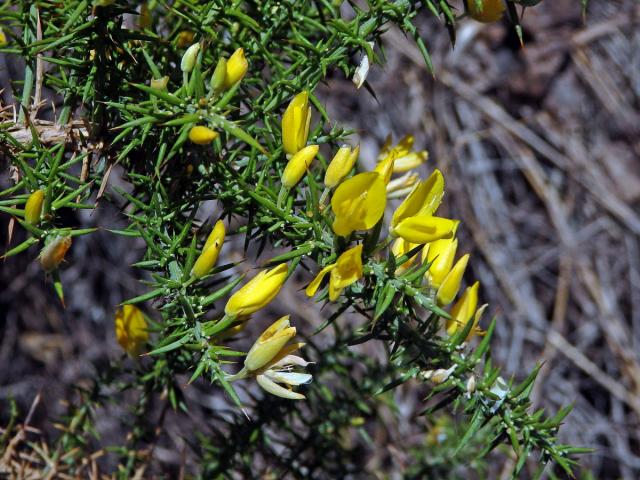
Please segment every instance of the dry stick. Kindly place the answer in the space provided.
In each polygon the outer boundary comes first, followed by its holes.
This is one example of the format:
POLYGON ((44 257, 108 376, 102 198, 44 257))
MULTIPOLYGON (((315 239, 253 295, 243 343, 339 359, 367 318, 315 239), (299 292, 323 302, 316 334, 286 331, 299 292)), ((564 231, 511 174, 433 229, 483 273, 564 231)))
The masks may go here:
MULTIPOLYGON (((42 58, 42 54, 38 54, 36 58, 36 66, 35 89, 33 101, 33 107, 30 116, 31 121, 35 121, 40 105, 42 94, 42 88, 44 77, 44 63, 42 58)), ((42 41, 42 27, 39 9, 37 9, 36 41, 42 41)))

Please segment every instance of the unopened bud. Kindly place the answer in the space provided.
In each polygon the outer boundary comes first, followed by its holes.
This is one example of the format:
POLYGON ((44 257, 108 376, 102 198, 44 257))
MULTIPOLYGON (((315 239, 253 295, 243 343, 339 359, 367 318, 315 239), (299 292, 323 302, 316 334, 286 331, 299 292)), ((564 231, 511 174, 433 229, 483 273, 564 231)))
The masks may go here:
POLYGON ((195 66, 198 54, 200 49, 200 43, 195 43, 190 46, 186 51, 182 58, 181 63, 181 69, 183 72, 190 73, 195 66))
POLYGON ((477 384, 475 375, 472 374, 469 378, 466 385, 466 389, 469 394, 474 393, 476 389, 477 384))

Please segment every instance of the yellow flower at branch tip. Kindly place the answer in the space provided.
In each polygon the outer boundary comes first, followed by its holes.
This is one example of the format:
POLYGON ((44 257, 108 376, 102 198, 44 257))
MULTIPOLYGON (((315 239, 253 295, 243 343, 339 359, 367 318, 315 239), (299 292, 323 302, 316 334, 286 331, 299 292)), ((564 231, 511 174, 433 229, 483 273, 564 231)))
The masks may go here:
POLYGON ((282 139, 284 151, 288 154, 293 155, 303 148, 306 144, 308 138, 311 118, 311 111, 308 100, 308 91, 303 91, 295 96, 289 104, 282 118, 282 139))
POLYGON ((244 77, 248 70, 248 63, 244 54, 243 48, 238 48, 227 61, 226 64, 225 87, 229 88, 239 82, 244 77))
POLYGON ((481 6, 479 7, 476 2, 478 0, 466 0, 466 4, 469 14, 474 20, 485 23, 489 23, 499 21, 502 17, 506 8, 504 0, 481 0, 480 2, 481 6))
POLYGON ((393 173, 401 173, 406 172, 412 169, 416 168, 427 161, 429 156, 427 151, 420 151, 416 152, 411 152, 406 155, 399 157, 395 159, 393 169, 393 173))
POLYGON ((201 253, 194 264, 191 272, 191 276, 197 279, 201 278, 209 273, 216 263, 225 238, 225 228, 222 221, 218 221, 213 230, 209 236, 201 253))
POLYGON ((456 253, 458 244, 458 240, 453 237, 451 238, 437 240, 426 245, 423 250, 422 261, 431 263, 429 269, 425 274, 425 278, 429 281, 430 286, 434 288, 439 288, 444 279, 452 268, 456 253))
POLYGON ((340 255, 335 263, 324 267, 306 288, 306 292, 307 296, 312 297, 317 291, 326 274, 330 272, 329 291, 329 297, 331 301, 335 301, 344 289, 357 281, 363 276, 362 253, 363 246, 361 244, 351 248, 340 255))
POLYGON ((469 254, 466 254, 459 259, 447 275, 438 289, 436 297, 437 299, 437 303, 442 306, 449 305, 454 299, 459 291, 463 275, 466 269, 469 258, 469 254))
POLYGON ((296 185, 306 173, 309 167, 313 161, 319 150, 319 145, 310 145, 303 148, 294 154, 288 162, 283 172, 281 180, 283 186, 289 189, 296 185))
POLYGON ((51 272, 57 268, 64 259, 67 252, 71 246, 72 240, 70 236, 64 237, 57 237, 47 245, 44 247, 39 256, 40 264, 47 273, 51 272))
POLYGON ((219 135, 216 131, 204 126, 195 126, 190 129, 188 137, 194 143, 198 145, 206 145, 212 143, 219 135))
POLYGON ((409 154, 413 146, 414 141, 414 137, 411 135, 405 135, 396 145, 392 147, 392 136, 388 135, 378 157, 378 160, 381 161, 386 157, 391 156, 394 158, 399 158, 409 154))
POLYGON ((287 278, 288 272, 287 264, 283 263, 269 270, 263 270, 240 289, 230 297, 225 307, 225 314, 232 317, 243 316, 249 315, 263 308, 271 302, 277 295, 287 278))
POLYGON ((411 192, 405 199, 396 209, 393 215, 390 226, 392 231, 405 219, 416 216, 430 216, 434 214, 439 206, 443 197, 445 184, 443 174, 436 168, 429 178, 416 184, 411 192))
POLYGON ((331 161, 326 171, 324 179, 325 186, 328 188, 332 188, 339 184, 349 173, 358 159, 360 148, 358 144, 353 150, 348 146, 344 146, 339 149, 331 161))
MULTIPOLYGON (((418 246, 401 238, 397 238, 392 245, 391 250, 394 256, 398 258, 407 254, 412 250, 418 246)), ((395 275, 400 275, 406 271, 411 265, 415 261, 417 254, 415 255, 396 268, 395 275)))
POLYGON ((296 334, 296 328, 290 326, 289 315, 285 315, 279 319, 263 332, 247 354, 244 361, 244 366, 249 372, 258 370, 274 359, 274 358, 283 348, 296 334))
POLYGON ((357 230, 368 230, 377 224, 383 216, 386 205, 386 189, 384 181, 377 172, 367 172, 358 174, 344 181, 337 187, 331 200, 331 205, 335 218, 332 228, 337 235, 346 236, 357 230))
POLYGON ((384 159, 378 163, 374 169, 374 173, 375 172, 379 173, 384 182, 385 186, 390 183, 391 177, 393 173, 393 169, 395 160, 395 157, 389 156, 384 159))
POLYGON ((415 244, 426 244, 440 239, 451 238, 455 229, 456 221, 450 219, 431 216, 419 215, 404 219, 399 223, 393 231, 393 234, 415 244))
POLYGON ((25 206, 24 215, 24 219, 26 223, 33 225, 38 225, 40 221, 44 199, 45 194, 43 190, 35 190, 28 198, 25 206))
POLYGON ((121 347, 131 356, 137 356, 142 352, 148 339, 148 325, 141 310, 133 305, 125 305, 115 313, 115 331, 117 340, 121 347))
POLYGON ((474 284, 466 289, 463 294, 453 306, 450 313, 451 318, 447 323, 447 332, 450 336, 454 334, 460 329, 464 329, 468 322, 471 321, 475 314, 478 302, 478 297, 479 283, 477 280, 474 284))
POLYGON ((150 87, 156 90, 166 90, 169 80, 169 76, 164 76, 158 79, 151 79, 150 82, 150 87))
POLYGON ((183 56, 181 60, 181 69, 183 72, 190 73, 194 68, 196 63, 197 57, 201 47, 199 43, 195 43, 190 46, 186 51, 183 56))
POLYGON ((406 174, 398 178, 392 180, 387 184, 386 189, 388 198, 401 198, 409 194, 418 181, 419 177, 417 173, 406 173, 406 174))

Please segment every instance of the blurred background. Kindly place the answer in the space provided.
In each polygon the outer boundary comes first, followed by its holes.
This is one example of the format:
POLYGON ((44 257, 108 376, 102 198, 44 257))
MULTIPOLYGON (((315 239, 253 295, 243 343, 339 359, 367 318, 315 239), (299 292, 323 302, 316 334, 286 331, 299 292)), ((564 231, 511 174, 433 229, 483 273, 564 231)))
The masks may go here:
MULTIPOLYGON (((597 478, 640 478, 640 106, 640 4, 635 0, 592 0, 585 20, 577 0, 548 0, 526 12, 523 21, 524 48, 507 22, 486 25, 463 19, 453 50, 444 27, 425 13, 420 31, 432 56, 434 71, 431 75, 414 43, 392 28, 385 36, 385 66, 372 65, 368 78, 376 98, 337 72, 318 91, 333 121, 355 128, 362 146, 362 164, 372 166, 388 133, 397 141, 406 134, 414 134, 417 147, 429 150, 431 156, 421 173, 426 175, 435 167, 442 169, 448 186, 441 215, 460 219, 461 250, 473 253, 467 277, 481 280, 482 297, 500 321, 492 344, 494 359, 503 367, 504 376, 524 377, 537 363, 545 362, 532 396, 534 404, 555 412, 562 404, 574 403, 574 410, 559 433, 563 442, 596 449, 581 462, 597 478)), ((66 291, 66 309, 61 306, 31 251, 0 263, 0 420, 6 423, 8 399, 14 397, 24 412, 41 393, 31 423, 51 434, 50 419, 62 415, 75 385, 81 385, 121 355, 113 333, 113 312, 119 301, 145 291, 129 265, 140 259, 143 247, 130 239, 102 231, 76 240, 62 276, 66 291)), ((411 392, 410 386, 400 389, 397 398, 404 418, 386 425, 384 452, 370 452, 373 465, 378 455, 401 467, 404 447, 425 429, 413 421, 423 406, 418 398, 402 398, 411 392)), ((66 219, 72 224, 117 228, 125 225, 115 208, 103 201, 95 211, 83 211, 81 218, 66 219)), ((176 445, 157 446, 157 456, 168 463, 179 461, 185 446, 179 435, 184 426, 167 423, 176 445)), ((126 406, 114 405, 98 426, 105 438, 118 438, 119 420, 126 417, 126 406)), ((287 312, 283 305, 295 304, 306 277, 288 284, 274 310, 287 312)), ((13 66, 0 55, 0 79, 6 103, 13 66)), ((7 245, 10 218, 0 214, 0 242, 7 245)), ((184 392, 193 403, 207 403, 196 384, 184 392)), ((10 185, 11 169, 4 159, 0 188, 10 185)), ((235 259, 240 255, 241 243, 225 252, 235 259)), ((316 320, 323 316, 319 310, 299 312, 316 320)), ((23 233, 15 228, 11 245, 21 242, 23 233)), ((511 460, 507 459, 497 473, 508 473, 511 460)))

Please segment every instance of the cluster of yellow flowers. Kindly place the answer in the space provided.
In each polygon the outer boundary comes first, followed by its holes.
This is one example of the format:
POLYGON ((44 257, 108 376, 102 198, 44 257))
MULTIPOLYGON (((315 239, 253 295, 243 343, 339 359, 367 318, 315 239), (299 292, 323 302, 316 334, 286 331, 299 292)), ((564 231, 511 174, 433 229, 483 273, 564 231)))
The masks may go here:
MULTIPOLYGON (((357 162, 360 147, 341 146, 335 154, 327 167, 324 178, 325 192, 320 200, 321 208, 326 197, 331 194, 330 204, 333 216, 330 220, 333 233, 347 241, 352 241, 354 232, 370 230, 383 220, 388 199, 404 198, 391 217, 387 242, 394 256, 406 260, 395 271, 399 277, 420 259, 429 264, 424 279, 424 288, 440 307, 450 307, 446 330, 451 335, 473 322, 467 340, 479 332, 478 323, 486 305, 478 308, 479 281, 467 288, 456 301, 469 258, 468 253, 455 261, 458 243, 455 237, 459 224, 457 220, 435 216, 445 192, 444 176, 437 168, 425 181, 410 171, 423 164, 428 158, 427 151, 413 151, 413 137, 407 136, 393 147, 389 137, 381 150, 377 164, 372 171, 351 174, 357 162), (414 252, 412 258, 406 259, 410 252, 414 252)), ((311 381, 311 375, 293 370, 308 365, 306 360, 291 354, 304 344, 288 342, 296 335, 296 329, 290 325, 289 315, 277 320, 260 335, 246 355, 242 369, 226 379, 233 381, 254 377, 259 385, 268 392, 289 399, 301 399, 305 396, 293 391, 293 387, 311 381)), ((308 92, 302 91, 291 100, 282 117, 282 146, 287 162, 281 176, 283 191, 290 192, 304 178, 319 151, 318 144, 307 145, 312 115, 308 92)), ((243 329, 251 315, 267 306, 277 295, 290 273, 287 263, 260 272, 229 298, 224 309, 224 317, 216 323, 216 333, 225 338, 243 329)), ((334 262, 323 266, 306 288, 307 297, 314 297, 328 274, 328 296, 330 301, 337 301, 344 290, 364 277, 363 244, 356 242, 339 254, 334 262)), ((138 354, 148 339, 144 317, 127 305, 116 317, 117 338, 124 349, 132 355, 138 354)), ((226 234, 223 222, 217 221, 191 271, 191 282, 197 281, 210 274, 218 259, 226 234)), ((212 86, 226 88, 240 81, 246 72, 246 62, 240 49, 228 60, 221 60, 216 69, 225 72, 212 79, 212 86)), ((196 126, 189 132, 193 143, 205 144, 213 141, 218 134, 205 126, 196 126)), ((199 49, 199 44, 190 46, 183 60, 183 71, 191 68, 199 49)))

